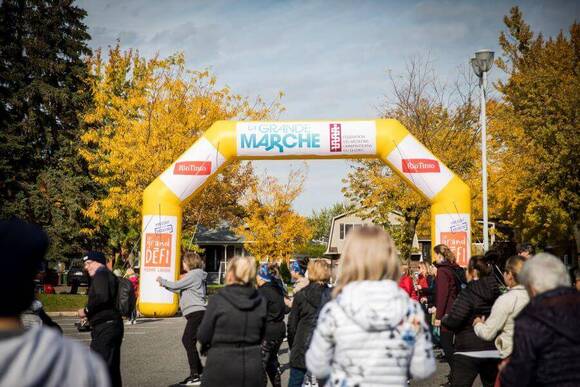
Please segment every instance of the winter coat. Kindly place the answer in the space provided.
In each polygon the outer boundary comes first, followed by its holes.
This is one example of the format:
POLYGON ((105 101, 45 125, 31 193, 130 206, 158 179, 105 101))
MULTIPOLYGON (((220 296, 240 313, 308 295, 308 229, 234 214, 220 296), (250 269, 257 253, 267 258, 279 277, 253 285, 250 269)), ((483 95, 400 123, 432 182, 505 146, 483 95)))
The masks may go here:
POLYGON ((489 318, 485 322, 474 325, 474 330, 476 335, 484 340, 491 341, 495 339, 495 345, 500 353, 501 358, 506 358, 511 355, 514 330, 514 319, 529 302, 529 297, 527 292, 523 285, 517 285, 504 294, 499 297, 493 305, 489 318))
POLYGON ((258 293, 267 301, 267 316, 265 334, 265 340, 281 340, 285 337, 286 331, 286 327, 284 321, 285 314, 288 313, 288 309, 285 304, 283 292, 281 288, 275 284, 271 283, 267 283, 258 288, 258 293))
POLYGON ((176 282, 169 281, 165 279, 161 279, 161 286, 174 293, 178 293, 180 296, 180 308, 184 316, 200 311, 204 311, 207 305, 206 284, 207 273, 201 269, 195 269, 186 273, 176 282))
POLYGON ((399 287, 405 291, 409 296, 409 297, 414 300, 418 302, 419 298, 415 290, 414 285, 412 278, 408 275, 404 274, 406 275, 401 276, 400 280, 399 281, 399 287))
POLYGON ((449 314, 443 317, 442 321, 442 325, 448 329, 455 332, 455 352, 461 352, 492 351, 496 349, 493 343, 482 339, 476 336, 473 327, 473 322, 476 317, 489 316, 493 305, 495 301, 500 295, 498 283, 493 275, 489 275, 478 280, 474 280, 468 283, 466 288, 461 291, 454 303, 449 314))
POLYGON ((229 285, 222 289, 214 296, 210 300, 197 333, 197 338, 204 349, 209 346, 206 364, 202 378, 202 386, 211 387, 217 386, 224 387, 254 387, 267 386, 262 362, 260 345, 264 337, 267 313, 267 303, 253 287, 234 285, 229 285))
POLYGON ((513 341, 513 351, 509 362, 500 375, 502 387, 551 386, 567 387, 580 386, 580 293, 573 288, 561 287, 541 294, 533 298, 515 319, 515 331, 513 341))
POLYGON ((318 283, 311 283, 294 296, 292 308, 288 320, 288 344, 290 348, 290 366, 294 368, 306 369, 306 365, 304 359, 306 350, 313 331, 316 324, 316 319, 320 311, 323 294, 329 287, 318 283))
MULTIPOLYGON (((457 287, 455 269, 460 267, 457 264, 445 261, 441 263, 437 264, 437 273, 435 281, 435 303, 436 309, 435 318, 440 321, 443 317, 443 316, 449 313, 458 294, 460 289, 457 287)), ((442 331, 447 331, 444 325, 441 328, 442 331)))
POLYGON ((384 280, 382 281, 359 281, 348 284, 336 299, 326 304, 321 312, 306 359, 308 370, 318 378, 329 378, 334 385, 347 387, 406 386, 408 377, 420 379, 429 377, 436 369, 429 330, 419 303, 411 299, 394 281, 384 280))
POLYGON ((11 331, 0 331, 0 387, 27 386, 59 387, 63 386, 94 387, 106 387, 110 386, 109 374, 105 364, 99 355, 91 351, 85 346, 62 335, 54 329, 38 326, 27 330, 10 332, 11 331))

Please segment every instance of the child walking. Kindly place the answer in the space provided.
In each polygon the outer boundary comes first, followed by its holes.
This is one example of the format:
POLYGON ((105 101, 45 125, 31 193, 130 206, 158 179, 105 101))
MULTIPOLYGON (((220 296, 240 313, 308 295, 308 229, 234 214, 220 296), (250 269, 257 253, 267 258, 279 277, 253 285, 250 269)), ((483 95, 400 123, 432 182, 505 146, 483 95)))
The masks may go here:
POLYGON ((419 303, 410 299, 406 292, 398 287, 400 272, 399 258, 392 238, 381 228, 374 226, 365 226, 349 232, 339 264, 339 274, 332 300, 325 305, 321 311, 311 344, 306 354, 306 364, 309 371, 318 378, 328 380, 326 386, 369 386, 407 386, 408 377, 422 379, 434 373, 435 365, 430 334, 419 303))
POLYGON ((190 375, 181 382, 173 386, 199 386, 201 383, 201 376, 203 369, 197 347, 197 330, 202 320, 207 306, 206 283, 207 274, 203 269, 203 262, 201 257, 197 253, 188 251, 184 255, 182 261, 183 268, 186 273, 182 278, 175 282, 169 281, 160 277, 156 278, 160 285, 169 290, 180 295, 180 307, 183 315, 187 321, 182 338, 182 342, 187 354, 190 370, 190 375))

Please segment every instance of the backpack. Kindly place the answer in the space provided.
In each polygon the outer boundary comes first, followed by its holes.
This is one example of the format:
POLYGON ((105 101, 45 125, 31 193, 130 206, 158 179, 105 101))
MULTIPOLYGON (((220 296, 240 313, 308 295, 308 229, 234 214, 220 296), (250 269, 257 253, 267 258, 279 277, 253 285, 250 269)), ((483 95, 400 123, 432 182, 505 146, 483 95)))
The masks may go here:
POLYGON ((454 267, 452 270, 454 275, 456 286, 459 292, 465 288, 467 287, 467 282, 466 278, 465 269, 461 267, 454 267))
POLYGON ((117 304, 117 309, 123 317, 130 317, 135 307, 136 301, 136 297, 133 285, 127 278, 118 278, 117 304))

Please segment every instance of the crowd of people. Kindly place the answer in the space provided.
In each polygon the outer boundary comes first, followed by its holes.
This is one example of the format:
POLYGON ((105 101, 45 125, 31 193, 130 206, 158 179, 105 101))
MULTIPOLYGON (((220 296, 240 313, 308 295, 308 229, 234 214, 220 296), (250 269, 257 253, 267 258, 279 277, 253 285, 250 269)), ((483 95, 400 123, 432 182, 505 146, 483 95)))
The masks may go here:
MULTIPOLYGON (((294 285, 291 294, 282 280, 279 267, 273 263, 256 264, 252 257, 236 257, 228 262, 224 287, 208 298, 203 260, 197 253, 185 252, 182 261, 184 273, 176 282, 158 278, 159 286, 180 295, 180 309, 187 322, 181 339, 189 364, 189 376, 175 385, 238 387, 282 386, 279 352, 283 341, 287 339, 290 353, 288 386, 406 386, 411 379, 426 379, 435 373, 437 360, 434 346, 440 347, 450 368, 447 386, 471 386, 478 375, 484 386, 580 386, 580 299, 578 274, 573 287, 563 262, 552 254, 536 253, 527 245, 503 264, 492 254, 471 257, 466 268, 459 267, 452 251, 445 245, 434 246, 434 265, 422 261, 417 267, 401 264, 393 239, 385 230, 375 226, 364 226, 348 233, 335 279, 325 259, 292 261, 290 269, 294 285)), ((85 268, 91 278, 87 306, 78 312, 91 324, 91 351, 69 340, 49 325, 24 330, 22 319, 35 306, 33 277, 48 247, 47 235, 36 226, 17 221, 1 221, 0 226, 1 275, 0 292, 13 295, 0 299, 0 386, 121 386, 120 354, 124 331, 122 312, 119 307, 120 279, 107 268, 105 256, 94 251, 84 257, 85 268)))

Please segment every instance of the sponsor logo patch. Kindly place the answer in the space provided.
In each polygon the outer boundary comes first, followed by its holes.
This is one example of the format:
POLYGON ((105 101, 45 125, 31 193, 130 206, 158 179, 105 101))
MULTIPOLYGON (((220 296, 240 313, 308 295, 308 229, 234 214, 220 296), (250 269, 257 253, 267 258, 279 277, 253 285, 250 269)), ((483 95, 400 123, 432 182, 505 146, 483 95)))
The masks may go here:
POLYGON ((342 129, 341 124, 336 123, 332 123, 329 125, 330 131, 330 152, 341 152, 342 150, 342 129))
POLYGON ((402 171, 405 173, 440 173, 440 168, 438 160, 428 159, 402 159, 402 171))
POLYGON ((158 233, 147 233, 145 237, 145 255, 144 266, 148 267, 167 268, 171 267, 171 259, 172 257, 171 252, 172 234, 164 233, 156 234, 158 233))
POLYGON ((174 175, 211 175, 211 161, 182 161, 176 163, 173 172, 174 175))

